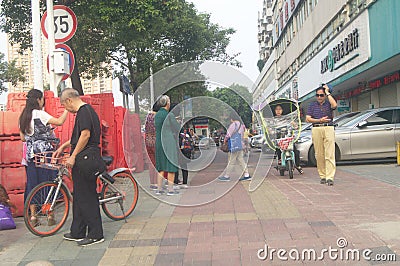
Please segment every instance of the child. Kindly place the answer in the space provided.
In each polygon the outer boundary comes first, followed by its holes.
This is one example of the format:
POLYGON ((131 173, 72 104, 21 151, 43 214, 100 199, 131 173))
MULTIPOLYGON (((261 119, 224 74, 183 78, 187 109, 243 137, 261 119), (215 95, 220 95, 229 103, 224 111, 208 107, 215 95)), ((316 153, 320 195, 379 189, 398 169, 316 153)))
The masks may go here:
POLYGON ((15 210, 17 209, 15 205, 14 204, 10 202, 9 197, 5 188, 0 184, 0 230, 14 229, 17 227, 16 226, 11 213, 10 207, 14 208, 15 210))

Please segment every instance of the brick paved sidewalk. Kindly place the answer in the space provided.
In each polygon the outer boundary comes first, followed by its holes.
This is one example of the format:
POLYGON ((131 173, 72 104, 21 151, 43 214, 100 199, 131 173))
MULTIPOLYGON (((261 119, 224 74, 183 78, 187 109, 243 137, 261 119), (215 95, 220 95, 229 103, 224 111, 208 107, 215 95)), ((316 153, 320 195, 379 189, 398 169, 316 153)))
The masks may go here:
MULTIPOLYGON (((10 244, 0 241, 4 248, 0 253, 0 265, 22 265, 35 260, 49 260, 55 265, 232 265, 292 265, 296 264, 335 265, 345 264, 352 265, 375 265, 378 261, 366 261, 362 258, 358 261, 331 260, 326 252, 324 260, 310 261, 279 260, 275 251, 272 259, 260 260, 257 255, 258 251, 268 245, 268 251, 282 249, 289 251, 294 248, 301 253, 305 249, 315 249, 318 257, 322 249, 337 248, 337 238, 344 238, 348 244, 342 250, 371 248, 373 257, 377 254, 400 254, 400 192, 398 187, 342 170, 339 166, 334 187, 319 184, 316 168, 305 168, 304 175, 295 174, 295 178, 291 180, 286 176, 282 177, 272 168, 268 177, 256 191, 249 193, 247 189, 249 182, 238 183, 230 192, 218 200, 198 207, 176 207, 162 203, 141 190, 139 204, 126 224, 122 222, 114 222, 104 219, 106 238, 106 242, 88 247, 82 248, 61 239, 63 231, 55 236, 46 238, 38 238, 27 232, 16 231, 18 238, 10 231, 0 233, 1 238, 8 237, 13 238, 10 244)), ((189 188, 180 196, 182 201, 190 192, 189 188)), ((399 255, 396 262, 379 265, 397 265, 400 259, 399 255)))

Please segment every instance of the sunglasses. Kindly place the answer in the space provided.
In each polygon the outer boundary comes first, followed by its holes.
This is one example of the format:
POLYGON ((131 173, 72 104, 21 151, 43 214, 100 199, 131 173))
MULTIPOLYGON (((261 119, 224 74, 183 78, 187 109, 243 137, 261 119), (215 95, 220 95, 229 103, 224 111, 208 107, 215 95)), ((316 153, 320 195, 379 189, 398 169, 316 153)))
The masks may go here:
POLYGON ((325 94, 316 94, 316 97, 325 97, 325 94))

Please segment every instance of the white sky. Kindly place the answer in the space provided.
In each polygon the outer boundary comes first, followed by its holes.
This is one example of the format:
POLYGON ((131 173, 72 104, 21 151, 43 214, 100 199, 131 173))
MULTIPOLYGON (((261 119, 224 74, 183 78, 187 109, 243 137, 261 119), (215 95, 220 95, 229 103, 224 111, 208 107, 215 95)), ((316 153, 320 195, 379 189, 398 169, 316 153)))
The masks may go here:
POLYGON ((255 81, 259 73, 257 66, 257 62, 259 58, 258 53, 258 41, 257 37, 258 27, 257 29, 258 12, 262 12, 262 0, 249 0, 245 1, 233 0, 189 0, 194 4, 199 11, 211 14, 211 21, 225 28, 232 28, 236 30, 236 33, 231 36, 231 41, 227 51, 231 54, 242 53, 238 56, 238 60, 242 63, 242 67, 241 71, 253 81, 255 81))

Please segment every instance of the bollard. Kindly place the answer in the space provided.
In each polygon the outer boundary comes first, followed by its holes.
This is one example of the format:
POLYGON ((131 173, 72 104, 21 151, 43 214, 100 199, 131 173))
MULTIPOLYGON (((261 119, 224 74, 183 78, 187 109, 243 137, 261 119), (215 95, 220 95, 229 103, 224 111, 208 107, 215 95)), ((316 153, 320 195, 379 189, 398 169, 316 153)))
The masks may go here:
POLYGON ((397 141, 397 165, 400 165, 400 141, 397 141))

